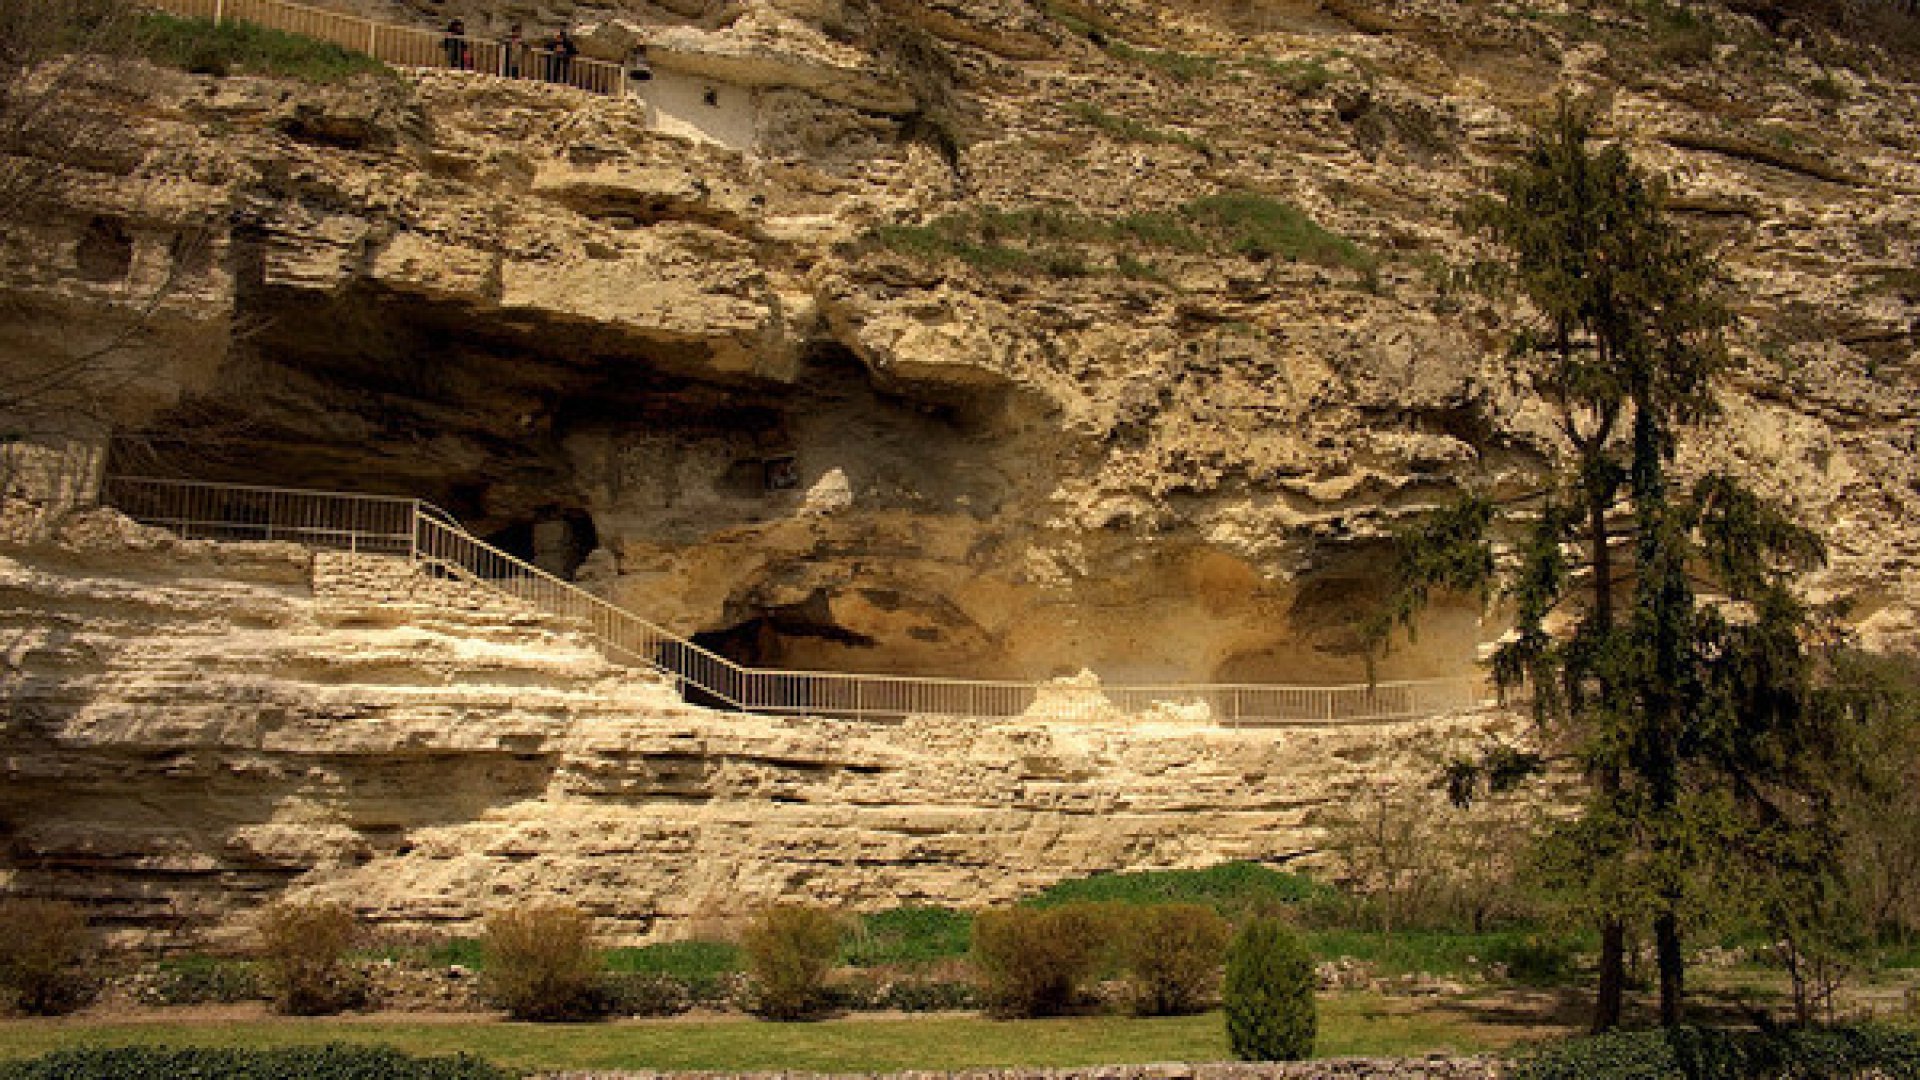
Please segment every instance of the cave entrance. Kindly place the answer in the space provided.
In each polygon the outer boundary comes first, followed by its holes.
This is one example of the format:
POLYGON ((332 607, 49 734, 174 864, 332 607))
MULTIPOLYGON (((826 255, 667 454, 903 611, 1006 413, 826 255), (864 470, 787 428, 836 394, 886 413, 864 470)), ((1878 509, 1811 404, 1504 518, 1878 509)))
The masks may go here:
MULTIPOLYGON (((768 608, 723 628, 695 633, 691 642, 744 667, 801 671, 845 671, 860 667, 848 658, 851 651, 875 647, 875 639, 835 623, 826 592, 817 590, 801 603, 768 608)), ((796 680, 780 689, 781 706, 798 710, 811 708, 812 702, 805 700, 805 681, 796 680)), ((687 703, 717 708, 734 707, 690 683, 682 683, 687 703)), ((697 676, 692 670, 678 673, 697 676)))
POLYGON ((583 509, 569 508, 542 513, 530 519, 515 522, 482 537, 486 542, 565 580, 570 580, 583 562, 599 546, 597 531, 589 514, 583 509))

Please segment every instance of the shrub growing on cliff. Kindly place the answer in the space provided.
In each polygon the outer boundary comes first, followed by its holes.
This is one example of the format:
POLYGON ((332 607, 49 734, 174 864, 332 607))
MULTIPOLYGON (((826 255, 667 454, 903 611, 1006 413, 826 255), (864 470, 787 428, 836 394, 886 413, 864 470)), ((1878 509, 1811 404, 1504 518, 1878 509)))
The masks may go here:
POLYGON ((344 960, 356 930, 354 917, 345 906, 335 903, 282 903, 272 905, 262 913, 259 924, 263 955, 268 963, 274 987, 276 1008, 291 1015, 320 1015, 354 1007, 364 1000, 366 987, 344 960))
POLYGON ((233 21, 216 24, 210 20, 151 14, 142 17, 136 37, 139 50, 152 62, 197 73, 226 77, 235 70, 325 83, 340 82, 359 74, 392 75, 390 67, 373 57, 328 42, 233 21))
POLYGON ((519 1020, 552 1021, 584 1018, 596 1014, 602 1007, 601 964, 588 915, 568 905, 533 905, 497 911, 487 917, 482 942, 485 960, 481 986, 486 998, 519 1020))
POLYGON ((825 979, 839 952, 842 930, 840 920, 831 912, 816 908, 786 905, 771 907, 760 913, 746 931, 743 943, 752 990, 751 1010, 767 1018, 781 1020, 800 1019, 817 1013, 825 1004, 825 979))
POLYGON ((1028 1017, 1056 1014, 1068 1006, 1097 966, 1108 913, 1092 904, 1073 904, 1051 908, 1017 908, 983 912, 974 919, 972 953, 980 997, 990 1014, 1004 1017, 1028 1017))
POLYGON ((58 901, 18 899, 0 902, 0 1007, 11 1007, 31 1014, 50 1015, 68 1012, 84 1002, 90 988, 83 972, 83 964, 93 945, 84 916, 74 905, 58 901))
POLYGON ((1200 1011, 1211 997, 1219 981, 1224 950, 1231 932, 1227 922, 1208 907, 1196 904, 1167 904, 1136 908, 1128 913, 1120 940, 1129 979, 1129 1006, 1138 1015, 1178 1015, 1200 1011))
POLYGON ((1234 939, 1228 950, 1224 990, 1225 1015, 1230 1049, 1242 1060, 1299 1060, 1311 1055, 1317 1031, 1314 964, 1302 941, 1282 920, 1260 917, 1249 922, 1234 939))

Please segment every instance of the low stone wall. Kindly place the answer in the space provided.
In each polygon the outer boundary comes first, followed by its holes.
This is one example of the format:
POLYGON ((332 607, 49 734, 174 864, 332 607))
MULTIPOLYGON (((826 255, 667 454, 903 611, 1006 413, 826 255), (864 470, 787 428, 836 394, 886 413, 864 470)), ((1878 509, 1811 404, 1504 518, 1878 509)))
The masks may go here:
MULTIPOLYGON (((1167 1064, 1049 1069, 983 1069, 951 1072, 919 1071, 886 1074, 884 1080, 1118 1080, 1364 1080, 1497 1080, 1503 1073, 1498 1059, 1487 1057, 1428 1057, 1412 1058, 1338 1058, 1286 1063, 1167 1064)), ((729 1073, 633 1072, 572 1072, 546 1075, 543 1080, 776 1080, 882 1080, 875 1074, 729 1073)))

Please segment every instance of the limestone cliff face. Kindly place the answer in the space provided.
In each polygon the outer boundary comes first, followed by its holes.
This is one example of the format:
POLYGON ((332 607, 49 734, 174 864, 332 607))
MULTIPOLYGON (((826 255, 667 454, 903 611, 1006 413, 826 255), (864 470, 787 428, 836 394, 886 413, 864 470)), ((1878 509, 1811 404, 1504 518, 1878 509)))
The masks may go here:
POLYGON ((7 823, 0 889, 82 899, 125 939, 158 942, 243 935, 252 906, 278 895, 344 900, 373 922, 471 931, 488 909, 531 899, 566 899, 590 909, 617 936, 680 935, 777 900, 878 907, 907 903, 976 904, 1009 900, 1065 877, 1124 867, 1206 866, 1229 858, 1292 859, 1320 847, 1326 810, 1363 792, 1424 785, 1442 756, 1518 726, 1496 712, 1392 726, 1236 731, 1170 716, 1109 722, 911 720, 898 724, 746 716, 684 706, 668 686, 607 662, 562 624, 470 587, 415 573, 403 559, 311 553, 288 545, 182 542, 100 511, 0 557, 0 616, 11 629, 1 689, 10 711, 0 735, 0 821, 7 823))
MULTIPOLYGON (((1920 240, 1914 87, 1863 46, 1829 69, 1837 40, 1715 9, 1703 56, 1666 56, 1661 27, 1601 4, 1542 14, 1452 5, 883 5, 763 2, 692 12, 637 5, 584 36, 647 38, 658 78, 627 102, 455 73, 330 88, 144 71, 103 76, 95 91, 127 113, 132 146, 113 175, 92 174, 71 218, 37 225, 21 291, 63 319, 109 292, 139 298, 179 263, 145 390, 127 408, 181 468, 239 479, 425 494, 558 568, 595 577, 636 607, 756 663, 1039 676, 1090 666, 1111 678, 1333 680, 1358 673, 1350 621, 1371 599, 1382 530, 1464 482, 1522 486, 1554 448, 1536 405, 1502 370, 1502 308, 1448 283, 1475 255, 1449 216, 1514 144, 1526 113, 1557 86, 1605 96, 1608 122, 1675 187, 1679 209, 1722 247, 1741 313, 1738 372, 1709 454, 1737 461, 1808 519, 1828 523, 1837 558, 1825 588, 1853 598, 1872 642, 1914 642, 1914 255, 1920 240), (1351 257, 1303 259, 1154 237, 1208 196, 1251 191, 1286 202, 1356 247, 1351 257), (120 280, 80 264, 103 220, 139 255, 120 280), (847 489, 828 513, 806 496, 821 480, 847 489)), ((1461 608, 1391 663, 1390 675, 1461 671, 1484 634, 1461 608)))
MULTIPOLYGON (((1736 369, 1693 462, 1732 462, 1829 537, 1834 562, 1817 581, 1878 648, 1920 646, 1920 482, 1916 260, 1920 253, 1920 87, 1865 31, 1779 19, 1767 4, 1690 5, 1685 16, 1608 3, 1514 6, 1387 0, 1052 1, 637 0, 573 8, 589 50, 616 57, 643 38, 657 77, 632 101, 443 71, 331 86, 120 67, 98 70, 79 93, 125 125, 110 154, 59 160, 68 178, 58 210, 4 227, 0 364, 27 367, 77 345, 109 343, 110 377, 79 413, 114 425, 119 469, 428 497, 508 546, 750 664, 1035 678, 1090 668, 1109 680, 1349 681, 1361 677, 1353 623, 1377 598, 1387 530, 1466 484, 1523 489, 1556 451, 1542 408, 1501 359, 1515 311, 1455 284, 1479 252, 1452 218, 1560 86, 1597 97, 1609 129, 1673 184, 1676 211, 1720 249, 1737 310, 1736 369), (1273 218, 1282 202, 1318 227, 1273 218)), ((1142 732, 924 731, 708 717, 622 681, 561 636, 463 668, 492 632, 327 627, 312 567, 294 554, 231 557, 262 623, 208 648, 304 673, 244 707, 225 677, 194 691, 192 645, 129 616, 110 679, 79 653, 58 677, 11 673, 70 709, 14 760, 46 794, 87 774, 82 745, 219 793, 238 774, 263 779, 180 851, 208 879, 283 881, 324 857, 352 870, 330 888, 401 879, 464 919, 487 874, 532 874, 548 829, 615 851, 706 853, 699 829, 637 839, 657 805, 717 806, 773 893, 805 893, 808 865, 917 865, 907 896, 990 897, 1012 890, 996 829, 1085 830, 1076 868, 1235 855, 1288 811, 1269 784, 1306 739, 1190 738, 1164 751, 1142 732), (1221 833, 1183 826, 1179 805, 1108 842, 1090 817, 1046 818, 1045 800, 1170 799, 1194 786, 1180 755, 1193 755, 1221 833), (324 826, 300 791, 475 791, 324 826), (803 838, 770 855, 746 821, 778 814, 803 838), (971 774, 904 769, 946 737, 971 774), (906 786, 878 801, 926 810, 864 810, 877 775, 906 786), (354 664, 403 670, 390 698, 354 664), (1022 773, 1027 758, 1066 762, 1058 776, 1022 773), (167 674, 136 694, 140 656, 167 674)), ((72 592, 108 627, 121 557, 59 557, 11 570, 17 611, 72 592)), ((1498 626, 1464 603, 1442 607, 1385 676, 1459 673, 1498 626)), ((50 868, 85 864, 87 826, 19 842, 50 868)), ((158 625, 189 629, 213 602, 171 577, 158 625)), ((467 0, 455 12, 484 30, 518 14, 509 5, 467 0)), ((731 886, 674 879, 675 912, 731 886)), ((98 854, 103 866, 157 858, 146 841, 98 854)))
MULTIPOLYGON (((754 663, 1033 677, 1090 667, 1111 678, 1327 681, 1358 676, 1351 621, 1373 598, 1384 530, 1465 482, 1522 487, 1555 449, 1538 406, 1503 370, 1499 340, 1511 313, 1450 283, 1477 254, 1451 220, 1556 86, 1603 96, 1608 124, 1674 185, 1678 210, 1722 249, 1740 314, 1735 374, 1707 456, 1735 461, 1808 520, 1827 523, 1836 558, 1822 588, 1852 599, 1871 643, 1912 646, 1916 589, 1913 263, 1920 239, 1914 86, 1868 47, 1715 9, 1702 55, 1676 54, 1660 25, 1601 4, 1540 13, 1448 4, 986 5, 762 2, 687 13, 638 4, 585 38, 646 37, 658 78, 627 102, 449 72, 329 87, 146 71, 103 73, 93 92, 127 116, 129 145, 113 172, 91 172, 69 215, 13 237, 32 252, 13 287, 46 317, 14 326, 18 354, 92 304, 135 302, 178 267, 120 426, 183 471, 246 480, 423 494, 556 568, 597 580, 637 608, 754 663), (1292 258, 1203 233, 1197 200, 1237 191, 1286 202, 1353 246, 1292 258), (135 255, 121 278, 81 263, 105 226, 135 255), (822 481, 848 498, 808 500, 822 481)), ((1487 633, 1463 606, 1389 663, 1390 676, 1459 672, 1487 633)))

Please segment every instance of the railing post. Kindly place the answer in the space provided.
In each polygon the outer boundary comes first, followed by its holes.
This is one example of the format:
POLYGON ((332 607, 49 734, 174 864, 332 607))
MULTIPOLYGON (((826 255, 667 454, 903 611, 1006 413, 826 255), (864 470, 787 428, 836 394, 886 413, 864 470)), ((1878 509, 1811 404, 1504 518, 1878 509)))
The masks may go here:
POLYGON ((224 5, 224 0, 215 0, 213 20, 216 26, 220 25, 223 21, 224 5))
POLYGON ((422 518, 421 501, 416 499, 411 501, 411 516, 409 522, 409 541, 408 560, 411 565, 418 565, 419 561, 420 539, 420 534, 422 527, 422 518))

